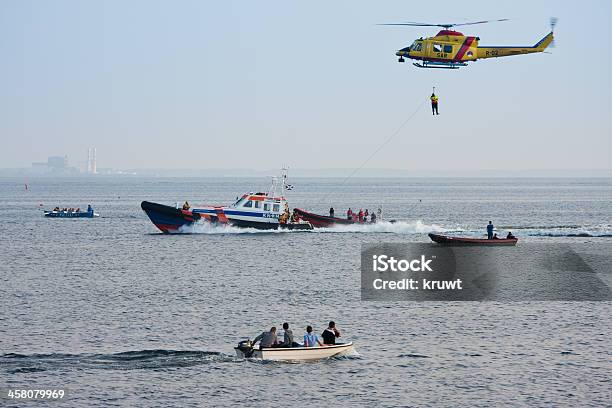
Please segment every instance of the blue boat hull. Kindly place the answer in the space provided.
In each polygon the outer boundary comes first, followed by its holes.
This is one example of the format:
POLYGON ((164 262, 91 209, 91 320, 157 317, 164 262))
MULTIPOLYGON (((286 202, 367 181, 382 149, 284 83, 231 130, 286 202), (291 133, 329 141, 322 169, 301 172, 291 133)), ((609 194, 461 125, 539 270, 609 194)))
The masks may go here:
POLYGON ((93 218, 98 215, 93 212, 68 212, 58 211, 60 212, 52 211, 45 211, 44 215, 45 217, 54 218, 93 218))

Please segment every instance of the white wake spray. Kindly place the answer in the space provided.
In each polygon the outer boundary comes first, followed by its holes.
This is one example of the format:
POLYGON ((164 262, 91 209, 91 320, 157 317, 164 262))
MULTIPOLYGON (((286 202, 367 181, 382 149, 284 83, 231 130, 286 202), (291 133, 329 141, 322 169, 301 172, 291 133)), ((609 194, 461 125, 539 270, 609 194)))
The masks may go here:
POLYGON ((414 221, 401 221, 391 222, 383 221, 372 224, 354 224, 336 225, 332 227, 315 229, 315 232, 348 233, 381 233, 410 234, 420 234, 434 232, 438 233, 450 231, 449 230, 441 226, 434 224, 426 224, 419 220, 414 221))
POLYGON ((263 230, 252 228, 242 228, 224 224, 213 224, 209 222, 198 222, 188 226, 184 226, 180 227, 177 233, 184 234, 232 234, 283 233, 390 233, 406 235, 411 234, 420 234, 432 232, 440 233, 450 231, 450 230, 435 224, 426 224, 419 220, 414 221, 405 221, 389 222, 383 221, 373 224, 362 224, 338 225, 326 228, 316 228, 312 231, 296 230, 263 230))

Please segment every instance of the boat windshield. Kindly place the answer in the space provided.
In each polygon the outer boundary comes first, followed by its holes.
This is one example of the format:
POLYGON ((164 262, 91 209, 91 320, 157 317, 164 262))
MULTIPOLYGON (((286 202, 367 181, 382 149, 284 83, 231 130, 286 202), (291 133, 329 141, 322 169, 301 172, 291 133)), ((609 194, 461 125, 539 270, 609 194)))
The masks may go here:
POLYGON ((232 206, 235 207, 236 207, 242 204, 246 199, 246 197, 241 197, 237 199, 232 206))

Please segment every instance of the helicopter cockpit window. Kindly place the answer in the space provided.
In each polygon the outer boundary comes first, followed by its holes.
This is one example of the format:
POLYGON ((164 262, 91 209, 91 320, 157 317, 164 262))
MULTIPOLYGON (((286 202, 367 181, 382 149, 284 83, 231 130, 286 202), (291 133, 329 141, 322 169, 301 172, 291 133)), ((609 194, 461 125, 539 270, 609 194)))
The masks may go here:
POLYGON ((421 51, 422 47, 422 42, 418 41, 415 41, 410 48, 411 48, 412 51, 421 51))
POLYGON ((442 48, 443 48, 441 44, 433 44, 433 51, 436 52, 442 52, 442 48))

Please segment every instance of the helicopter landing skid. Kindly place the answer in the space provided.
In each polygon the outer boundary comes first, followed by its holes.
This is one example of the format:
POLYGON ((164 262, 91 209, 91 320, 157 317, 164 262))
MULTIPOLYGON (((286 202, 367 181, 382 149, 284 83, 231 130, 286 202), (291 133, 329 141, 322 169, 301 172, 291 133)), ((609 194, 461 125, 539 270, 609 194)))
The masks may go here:
POLYGON ((469 64, 462 62, 445 62, 429 61, 425 61, 422 63, 413 63, 414 66, 421 68, 428 68, 451 69, 457 69, 463 66, 467 66, 469 64))

